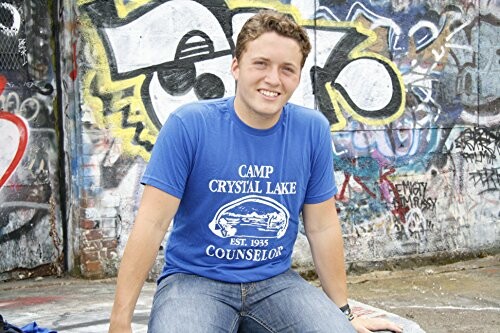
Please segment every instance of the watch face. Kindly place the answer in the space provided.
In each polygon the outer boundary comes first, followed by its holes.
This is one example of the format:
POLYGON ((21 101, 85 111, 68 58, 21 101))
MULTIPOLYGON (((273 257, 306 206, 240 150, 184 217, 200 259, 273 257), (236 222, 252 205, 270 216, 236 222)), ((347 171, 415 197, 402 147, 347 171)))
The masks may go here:
POLYGON ((345 314, 347 316, 349 316, 352 312, 348 304, 340 308, 344 315, 345 314))

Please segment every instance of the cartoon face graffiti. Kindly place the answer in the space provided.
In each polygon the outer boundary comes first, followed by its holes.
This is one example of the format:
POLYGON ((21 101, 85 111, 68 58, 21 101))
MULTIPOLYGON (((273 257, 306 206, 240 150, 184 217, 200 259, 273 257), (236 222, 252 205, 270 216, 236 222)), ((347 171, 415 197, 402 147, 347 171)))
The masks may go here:
MULTIPOLYGON (((172 0, 159 2, 153 1, 119 16, 104 2, 96 1, 83 5, 82 9, 89 14, 89 25, 97 27, 96 31, 86 30, 89 47, 96 57, 96 64, 92 67, 104 70, 89 70, 86 74, 90 94, 84 97, 89 105, 95 106, 94 115, 105 123, 112 121, 116 136, 125 137, 124 149, 132 155, 139 154, 147 161, 158 131, 172 111, 184 104, 192 101, 229 96, 235 94, 235 82, 230 71, 235 39, 244 22, 258 10, 252 2, 221 0, 209 1, 172 0), (102 109, 92 101, 102 103, 102 109)), ((376 38, 373 32, 356 24, 323 20, 316 22, 302 16, 294 6, 285 6, 275 1, 269 1, 267 8, 275 5, 289 14, 307 30, 312 38, 328 42, 316 43, 302 70, 302 78, 290 102, 312 107, 316 105, 329 119, 333 129, 343 129, 347 123, 345 111, 360 122, 375 125, 386 124, 401 116, 403 111, 404 97, 401 77, 389 60, 376 53, 364 51, 376 38), (368 85, 372 93, 365 93, 368 85), (359 82, 370 83, 360 86, 359 82)))
POLYGON ((209 225, 210 230, 216 235, 224 238, 237 236, 238 237, 261 238, 280 238, 284 236, 288 227, 289 219, 289 213, 283 205, 273 199, 254 195, 250 195, 231 202, 221 207, 218 211, 209 225))
POLYGON ((112 66, 116 77, 128 77, 146 73, 147 77, 143 86, 142 95, 150 97, 145 99, 149 115, 159 129, 168 116, 176 107, 193 100, 223 97, 227 91, 231 92, 234 84, 228 70, 231 60, 232 42, 214 14, 206 7, 194 1, 173 1, 166 2, 122 25, 116 25, 102 29, 102 33, 109 44, 112 66), (130 52, 130 40, 136 41, 139 52, 130 52))

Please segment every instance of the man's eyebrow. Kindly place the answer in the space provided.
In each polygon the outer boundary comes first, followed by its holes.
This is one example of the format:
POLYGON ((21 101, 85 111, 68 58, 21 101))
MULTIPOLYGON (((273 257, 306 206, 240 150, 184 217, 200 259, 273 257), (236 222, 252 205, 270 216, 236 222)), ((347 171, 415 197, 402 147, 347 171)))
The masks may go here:
POLYGON ((283 64, 287 66, 298 67, 295 63, 291 62, 286 62, 283 64))
MULTIPOLYGON (((267 62, 271 61, 270 58, 268 58, 264 56, 256 56, 250 59, 253 61, 260 60, 267 61, 267 62)), ((282 65, 296 67, 300 67, 295 64, 296 63, 290 62, 283 62, 282 65)))
POLYGON ((250 59, 254 61, 257 60, 261 60, 270 61, 270 59, 266 57, 262 56, 256 56, 250 59))

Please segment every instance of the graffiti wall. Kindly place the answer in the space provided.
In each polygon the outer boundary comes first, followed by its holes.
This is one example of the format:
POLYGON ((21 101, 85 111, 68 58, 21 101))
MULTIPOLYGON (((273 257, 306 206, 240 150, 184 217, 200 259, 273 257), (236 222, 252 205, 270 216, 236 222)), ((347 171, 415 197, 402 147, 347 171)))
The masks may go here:
POLYGON ((301 84, 292 98, 293 102, 316 108, 330 121, 338 189, 337 201, 346 242, 347 261, 369 261, 446 251, 471 251, 498 246, 500 213, 499 142, 499 4, 494 1, 330 1, 261 1, 239 0, 101 1, 81 0, 76 3, 79 38, 77 57, 80 106, 76 126, 81 133, 74 138, 82 151, 74 157, 72 169, 79 170, 78 186, 81 269, 86 274, 113 273, 127 238, 142 189, 138 184, 159 130, 171 112, 185 102, 233 95, 236 87, 229 70, 237 34, 247 18, 261 8, 272 8, 288 14, 307 29, 314 47, 303 69, 301 84))
POLYGON ((36 268, 44 270, 44 274, 56 274, 62 270, 63 258, 63 246, 62 223, 59 211, 58 140, 54 107, 55 91, 55 76, 52 64, 53 50, 51 46, 52 24, 50 15, 51 9, 45 1, 14 1, 0 1, 0 254, 0 280, 5 278, 29 276, 36 268))

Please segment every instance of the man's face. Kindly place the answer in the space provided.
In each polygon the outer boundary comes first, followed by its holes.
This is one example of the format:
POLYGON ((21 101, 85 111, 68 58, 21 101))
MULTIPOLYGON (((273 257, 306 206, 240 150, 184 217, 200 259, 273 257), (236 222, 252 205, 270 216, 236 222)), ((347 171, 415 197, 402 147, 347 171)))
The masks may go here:
POLYGON ((241 120, 251 127, 263 129, 272 127, 279 119, 283 106, 290 98, 297 87, 300 81, 302 54, 298 42, 290 38, 281 36, 273 32, 266 32, 256 39, 247 43, 245 51, 241 54, 239 62, 236 58, 233 59, 231 69, 234 77, 237 82, 237 87, 235 101, 235 110, 241 120))

